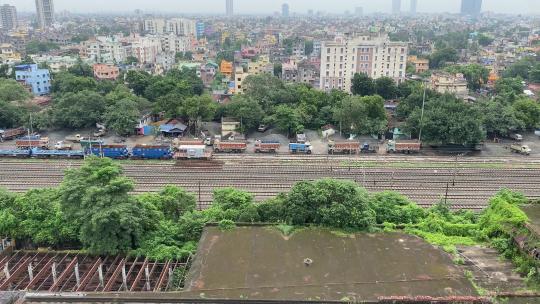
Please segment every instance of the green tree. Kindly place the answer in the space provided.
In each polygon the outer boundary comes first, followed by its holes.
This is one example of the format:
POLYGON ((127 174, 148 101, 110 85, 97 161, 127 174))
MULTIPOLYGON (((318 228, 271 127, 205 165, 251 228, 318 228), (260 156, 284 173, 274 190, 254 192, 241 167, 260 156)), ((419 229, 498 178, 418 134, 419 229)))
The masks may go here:
POLYGON ((290 136, 299 132, 303 131, 304 127, 301 123, 301 118, 297 111, 293 108, 287 105, 278 105, 275 109, 274 114, 270 118, 271 122, 281 131, 287 133, 287 136, 290 136))
POLYGON ((495 84, 495 92, 500 95, 511 94, 513 94, 518 95, 523 94, 523 87, 522 80, 519 78, 504 78, 497 80, 495 84))
POLYGON ((444 48, 434 52, 430 57, 430 68, 435 69, 442 67, 447 62, 457 62, 458 60, 458 54, 455 48, 444 48))
POLYGON ((310 56, 313 52, 314 48, 314 41, 312 40, 307 40, 305 43, 305 54, 306 56, 310 56))
POLYGON ((227 116, 232 117, 242 122, 242 127, 246 130, 252 129, 256 127, 260 124, 263 119, 265 114, 260 104, 254 100, 242 95, 233 96, 233 100, 225 106, 225 112, 227 116))
POLYGON ((52 91, 55 93, 62 94, 70 92, 77 93, 84 90, 95 91, 97 88, 97 82, 93 78, 76 76, 70 73, 60 72, 55 77, 52 87, 52 91))
POLYGON ((137 247, 143 234, 152 228, 152 222, 147 218, 147 214, 137 201, 128 194, 134 189, 133 182, 127 178, 122 176, 122 168, 109 159, 105 158, 89 157, 80 169, 71 169, 67 170, 59 191, 62 210, 69 221, 75 223, 80 241, 89 252, 96 254, 117 254, 137 247))
POLYGON ((109 106, 104 114, 104 120, 107 127, 111 130, 117 133, 118 135, 125 136, 133 134, 136 126, 141 116, 138 106, 137 102, 129 99, 122 99, 109 106))
POLYGON ((89 65, 83 62, 81 58, 78 58, 77 63, 74 65, 68 68, 68 72, 76 76, 83 77, 92 77, 94 76, 93 72, 93 68, 89 65))
POLYGON ((483 33, 480 33, 477 38, 480 45, 484 47, 489 46, 494 40, 494 38, 483 33))
POLYGON ((27 114, 27 109, 22 107, 23 106, 18 105, 14 102, 9 102, 0 100, 0 129, 9 128, 19 127, 25 123, 25 118, 27 114))
POLYGON ((335 120, 341 122, 343 129, 353 134, 364 135, 378 135, 383 133, 387 126, 387 118, 384 106, 384 100, 379 96, 369 96, 359 97, 356 96, 344 98, 340 107, 336 108, 334 116, 335 120))
POLYGON ((195 96, 189 97, 184 100, 179 109, 180 115, 187 119, 189 121, 189 125, 196 128, 198 127, 200 121, 207 121, 213 118, 217 110, 218 106, 209 95, 204 95, 200 96, 196 95, 195 96))
POLYGON ((29 54, 33 54, 44 53, 48 52, 52 50, 60 49, 59 45, 56 44, 51 42, 43 42, 35 40, 32 40, 26 44, 26 53, 29 54))
POLYGON ((483 84, 487 83, 489 75, 489 70, 486 68, 478 64, 470 64, 465 66, 461 65, 456 65, 448 67, 445 70, 451 73, 462 73, 467 80, 468 88, 472 90, 479 90, 483 84))
POLYGON ((127 72, 126 77, 126 81, 127 83, 129 88, 133 90, 133 91, 136 95, 141 96, 143 95, 147 87, 151 84, 152 80, 152 76, 146 72, 142 71, 137 71, 131 70, 127 72))
POLYGON ((540 104, 537 102, 529 98, 519 98, 513 105, 514 110, 515 108, 517 118, 523 122, 525 128, 529 129, 536 128, 540 126, 540 104))
POLYGON ((31 94, 18 82, 12 79, 0 79, 0 101, 4 101, 8 102, 13 101, 25 101, 31 98, 31 94))
POLYGON ((351 89, 353 94, 356 95, 363 96, 367 96, 375 94, 375 84, 373 80, 367 74, 363 73, 356 73, 353 78, 352 81, 352 87, 351 89))
POLYGON ((385 99, 386 100, 393 99, 397 97, 397 87, 394 80, 392 78, 386 77, 382 77, 375 80, 375 93, 379 95, 385 99))
POLYGON ((396 192, 385 191, 373 195, 370 201, 371 208, 375 211, 377 224, 391 223, 394 224, 413 224, 418 223, 421 219, 425 217, 425 211, 406 197, 396 192))
POLYGON ((129 65, 138 64, 139 62, 138 58, 133 56, 128 56, 125 61, 125 64, 129 65))
MULTIPOLYGON (((476 144, 483 140, 485 136, 482 126, 482 116, 480 112, 471 105, 465 103, 461 100, 451 95, 444 95, 441 97, 433 99, 426 102, 423 124, 422 140, 426 142, 440 144, 476 144)), ((411 114, 406 122, 405 130, 414 136, 418 136, 421 125, 421 108, 416 108, 411 114)))
POLYGON ((525 126, 523 122, 518 118, 516 110, 512 105, 503 103, 496 100, 492 100, 488 101, 481 101, 475 104, 475 106, 483 115, 483 124, 487 133, 496 136, 507 136, 512 131, 523 129, 525 126))
POLYGON ((52 113, 54 124, 60 127, 71 128, 77 128, 91 127, 95 125, 95 123, 100 122, 106 110, 106 105, 105 98, 99 94, 93 91, 84 90, 77 93, 67 93, 56 99, 53 105, 52 113))

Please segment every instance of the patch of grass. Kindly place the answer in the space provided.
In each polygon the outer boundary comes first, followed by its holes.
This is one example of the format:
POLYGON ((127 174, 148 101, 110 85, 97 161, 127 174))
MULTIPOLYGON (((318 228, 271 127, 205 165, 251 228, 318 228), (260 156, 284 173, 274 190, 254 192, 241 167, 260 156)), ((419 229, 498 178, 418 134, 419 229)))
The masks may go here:
POLYGON ((221 220, 218 224, 219 229, 223 231, 228 231, 232 230, 236 228, 236 224, 233 221, 229 220, 221 220))
POLYGON ((280 224, 280 225, 275 226, 284 236, 288 236, 292 235, 295 230, 296 230, 294 226, 292 226, 284 224, 280 224))

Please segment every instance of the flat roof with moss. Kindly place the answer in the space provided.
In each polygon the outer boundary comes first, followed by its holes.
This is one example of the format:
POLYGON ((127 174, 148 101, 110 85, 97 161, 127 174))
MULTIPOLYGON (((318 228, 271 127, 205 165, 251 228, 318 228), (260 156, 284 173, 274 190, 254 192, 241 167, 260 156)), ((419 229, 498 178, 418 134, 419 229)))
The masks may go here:
POLYGON ((396 233, 369 234, 365 233, 347 235, 323 229, 308 228, 297 231, 286 237, 275 227, 259 227, 249 226, 223 231, 216 227, 206 227, 202 236, 197 253, 187 277, 184 296, 192 298, 247 299, 280 300, 373 301, 382 296, 478 296, 477 292, 460 268, 454 265, 450 255, 414 236, 396 233))

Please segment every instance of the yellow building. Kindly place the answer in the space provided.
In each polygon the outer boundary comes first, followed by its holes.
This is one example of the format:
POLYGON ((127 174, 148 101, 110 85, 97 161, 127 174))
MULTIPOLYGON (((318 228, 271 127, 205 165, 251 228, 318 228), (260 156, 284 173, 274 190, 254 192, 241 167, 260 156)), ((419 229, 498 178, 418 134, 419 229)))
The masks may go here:
POLYGON ((248 73, 251 75, 258 75, 264 73, 272 73, 273 69, 273 65, 271 64, 268 56, 266 55, 261 55, 257 61, 248 63, 248 73))
POLYGON ((0 64, 7 64, 11 65, 16 63, 21 62, 22 59, 20 53, 16 52, 11 44, 3 43, 5 44, 0 44, 0 64))
POLYGON ((245 79, 249 76, 249 73, 244 72, 243 68, 238 66, 235 70, 234 83, 234 94, 243 94, 244 90, 243 83, 245 79))
POLYGON ((414 65, 416 73, 423 73, 429 70, 429 60, 427 59, 418 58, 417 56, 412 55, 408 57, 408 61, 414 65))

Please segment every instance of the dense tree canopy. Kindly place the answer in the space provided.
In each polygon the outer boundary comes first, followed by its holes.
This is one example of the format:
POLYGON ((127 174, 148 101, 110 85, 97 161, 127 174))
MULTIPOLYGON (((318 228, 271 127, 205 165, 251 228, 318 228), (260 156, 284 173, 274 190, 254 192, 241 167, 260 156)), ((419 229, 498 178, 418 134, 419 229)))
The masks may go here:
POLYGON ((355 97, 348 97, 343 100, 341 106, 335 110, 335 119, 341 123, 343 129, 346 133, 368 135, 377 135, 381 134, 386 130, 387 124, 387 119, 386 112, 384 108, 384 100, 379 96, 371 96, 355 97))

